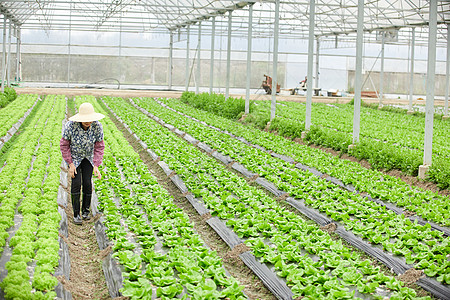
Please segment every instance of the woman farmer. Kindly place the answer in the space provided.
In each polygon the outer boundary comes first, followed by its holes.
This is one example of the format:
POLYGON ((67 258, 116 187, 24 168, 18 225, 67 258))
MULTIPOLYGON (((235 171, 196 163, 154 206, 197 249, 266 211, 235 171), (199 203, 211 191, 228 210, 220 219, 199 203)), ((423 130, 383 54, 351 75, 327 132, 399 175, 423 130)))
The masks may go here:
POLYGON ((84 220, 90 220, 89 214, 92 192, 92 176, 93 172, 100 180, 101 176, 98 166, 102 163, 104 147, 103 134, 103 129, 101 123, 97 121, 104 118, 104 114, 96 113, 91 103, 82 103, 77 114, 71 117, 65 125, 60 143, 60 148, 63 158, 69 167, 69 174, 72 178, 71 191, 71 197, 74 216, 74 223, 78 225, 82 224, 81 215, 84 220), (80 217, 80 196, 81 184, 83 194, 81 212, 80 217))

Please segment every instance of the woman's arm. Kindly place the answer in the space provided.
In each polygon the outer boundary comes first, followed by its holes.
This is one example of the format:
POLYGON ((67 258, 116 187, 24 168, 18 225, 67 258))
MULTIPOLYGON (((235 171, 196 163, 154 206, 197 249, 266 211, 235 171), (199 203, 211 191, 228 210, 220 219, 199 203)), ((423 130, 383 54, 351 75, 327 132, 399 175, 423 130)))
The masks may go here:
POLYGON ((70 145, 70 141, 63 138, 61 138, 60 143, 60 148, 62 155, 63 158, 69 165, 74 162, 73 161, 71 155, 70 145))
POLYGON ((93 162, 95 167, 98 167, 102 163, 104 151, 105 145, 103 140, 101 141, 95 142, 94 147, 94 153, 93 162))
POLYGON ((104 141, 102 140, 103 141, 95 142, 94 147, 94 156, 93 160, 94 166, 93 171, 94 175, 96 175, 98 179, 101 179, 101 174, 99 170, 98 171, 98 167, 102 162, 104 152, 105 144, 104 146, 104 141))
POLYGON ((61 138, 60 143, 60 148, 62 155, 63 159, 66 161, 69 166, 69 174, 73 179, 75 176, 76 173, 77 175, 76 169, 71 156, 70 145, 70 141, 63 138, 61 138))

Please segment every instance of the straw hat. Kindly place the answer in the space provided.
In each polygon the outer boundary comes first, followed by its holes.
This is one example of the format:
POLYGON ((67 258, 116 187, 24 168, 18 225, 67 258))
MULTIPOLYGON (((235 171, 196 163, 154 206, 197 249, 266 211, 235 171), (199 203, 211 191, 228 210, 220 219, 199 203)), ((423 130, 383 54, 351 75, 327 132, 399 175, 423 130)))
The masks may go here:
POLYGON ((105 117, 103 114, 99 113, 95 113, 94 108, 91 103, 82 103, 79 108, 79 112, 73 116, 69 118, 70 121, 83 122, 91 122, 99 120, 105 117))

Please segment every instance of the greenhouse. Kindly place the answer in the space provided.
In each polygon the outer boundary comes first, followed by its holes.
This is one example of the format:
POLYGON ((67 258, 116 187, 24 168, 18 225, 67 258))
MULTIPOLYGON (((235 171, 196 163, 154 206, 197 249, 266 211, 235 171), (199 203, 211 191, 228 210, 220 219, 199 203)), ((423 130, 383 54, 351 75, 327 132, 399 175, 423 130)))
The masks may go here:
POLYGON ((450 77, 450 2, 446 0, 283 0, 261 1, 203 0, 1 0, 0 5, 0 121, 0 299, 369 299, 450 299, 450 128, 449 107, 450 77))

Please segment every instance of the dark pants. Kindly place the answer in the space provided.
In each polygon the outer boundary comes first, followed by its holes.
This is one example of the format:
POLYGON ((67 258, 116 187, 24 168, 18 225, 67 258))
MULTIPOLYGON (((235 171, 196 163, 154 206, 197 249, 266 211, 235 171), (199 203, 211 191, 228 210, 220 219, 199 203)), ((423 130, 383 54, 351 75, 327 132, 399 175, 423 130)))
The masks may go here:
POLYGON ((72 178, 71 193, 74 194, 80 194, 81 186, 82 184, 83 188, 83 194, 92 194, 92 183, 93 167, 89 161, 85 158, 76 169, 77 175, 76 173, 74 178, 72 178))

